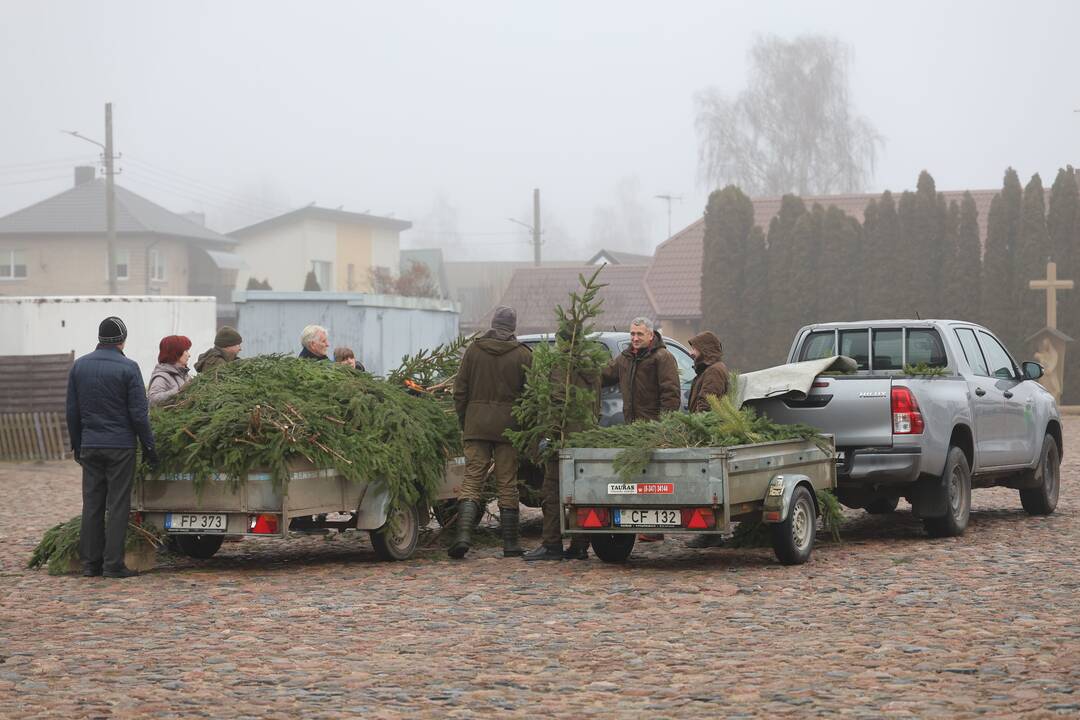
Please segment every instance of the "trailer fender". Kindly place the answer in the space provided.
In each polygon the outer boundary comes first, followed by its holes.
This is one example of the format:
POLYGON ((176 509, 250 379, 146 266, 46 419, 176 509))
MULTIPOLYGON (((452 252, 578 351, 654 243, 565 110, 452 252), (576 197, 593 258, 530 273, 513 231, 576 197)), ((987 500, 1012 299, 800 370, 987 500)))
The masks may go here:
POLYGON ((369 486, 362 498, 357 510, 356 527, 360 530, 376 530, 382 528, 387 523, 390 501, 389 492, 384 484, 379 483, 369 486))
POLYGON ((787 518, 790 511, 791 499, 796 487, 801 485, 806 486, 817 505, 817 495, 810 478, 802 474, 780 474, 773 476, 767 487, 763 504, 762 523, 772 524, 784 522, 787 518))

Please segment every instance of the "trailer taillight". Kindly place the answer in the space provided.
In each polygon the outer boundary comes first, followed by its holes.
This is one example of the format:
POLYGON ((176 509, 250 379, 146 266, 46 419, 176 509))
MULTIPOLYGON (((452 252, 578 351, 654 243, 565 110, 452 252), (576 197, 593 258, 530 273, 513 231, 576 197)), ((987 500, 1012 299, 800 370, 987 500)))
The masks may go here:
POLYGON ((924 430, 924 421, 917 400, 909 388, 900 386, 892 387, 891 398, 891 407, 893 422, 893 434, 922 434, 924 430))
POLYGON ((706 507, 701 507, 697 508, 689 508, 681 510, 681 524, 688 529, 712 529, 715 525, 715 516, 712 508, 706 507))
POLYGON ((577 524, 578 527, 584 529, 593 529, 606 527, 610 525, 610 511, 606 508, 576 508, 577 524))
POLYGON ((277 515, 271 514, 261 514, 259 515, 253 515, 249 516, 249 532, 255 534, 279 534, 279 519, 277 515))

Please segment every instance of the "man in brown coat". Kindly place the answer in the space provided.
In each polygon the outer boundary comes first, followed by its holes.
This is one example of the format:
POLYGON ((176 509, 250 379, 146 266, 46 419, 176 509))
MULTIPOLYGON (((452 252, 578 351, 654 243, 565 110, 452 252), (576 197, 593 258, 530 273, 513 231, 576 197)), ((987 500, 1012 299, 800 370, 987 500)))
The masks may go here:
MULTIPOLYGON (((573 559, 588 559, 589 536, 579 534, 571 536, 570 546, 564 551, 562 540, 560 520, 561 506, 559 499, 559 460, 557 457, 545 462, 543 484, 541 490, 542 499, 541 506, 543 517, 541 545, 524 555, 525 561, 573 559)), ((593 408, 594 418, 599 418, 601 410, 601 378, 598 372, 591 376, 579 370, 571 379, 572 384, 578 388, 592 391, 594 395, 593 408)), ((560 385, 565 380, 553 371, 552 378, 552 395, 561 399, 565 393, 565 389, 560 385)), ((564 429, 568 433, 585 429, 580 427, 569 426, 564 429)))
POLYGON ((213 347, 201 354, 194 366, 197 373, 204 373, 215 367, 234 361, 241 350, 242 338, 236 329, 229 326, 224 326, 217 331, 213 347))
POLYGON ((604 370, 602 380, 604 386, 618 384, 623 398, 623 418, 625 423, 631 423, 637 420, 658 420, 662 412, 678 411, 681 407, 681 386, 676 359, 667 349, 659 332, 655 332, 652 320, 640 317, 633 320, 630 327, 630 346, 619 355, 612 359, 604 370))
POLYGON ((483 482, 488 468, 494 460, 504 557, 519 556, 524 552, 518 543, 519 521, 519 497, 517 485, 517 453, 503 433, 513 427, 512 407, 524 388, 526 371, 532 360, 530 350, 516 339, 516 311, 509 307, 500 307, 495 310, 489 331, 471 343, 465 353, 454 381, 454 402, 463 433, 466 468, 458 514, 456 539, 447 551, 451 558, 463 558, 471 544, 471 532, 483 498, 483 482))
POLYGON ((689 413, 704 412, 710 409, 707 398, 712 395, 721 398, 727 394, 729 386, 729 378, 728 369, 722 361, 722 345, 718 337, 710 331, 705 331, 692 337, 689 341, 691 355, 695 361, 696 376, 691 387, 688 404, 689 413))
MULTIPOLYGON (((689 339, 691 354, 695 361, 696 376, 692 384, 687 407, 691 413, 710 411, 708 397, 715 396, 719 399, 727 394, 729 387, 729 376, 728 369, 722 361, 722 345, 718 337, 710 331, 705 331, 689 339)), ((698 548, 716 547, 722 545, 722 537, 718 535, 697 535, 687 542, 687 547, 698 548)))

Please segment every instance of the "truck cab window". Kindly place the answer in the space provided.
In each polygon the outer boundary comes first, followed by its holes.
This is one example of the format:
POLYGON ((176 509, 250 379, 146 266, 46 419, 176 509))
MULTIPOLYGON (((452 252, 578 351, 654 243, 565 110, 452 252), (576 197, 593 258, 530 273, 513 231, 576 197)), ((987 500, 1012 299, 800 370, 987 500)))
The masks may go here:
POLYGON ((798 359, 800 361, 814 360, 831 357, 837 354, 835 350, 835 332, 831 330, 827 331, 817 331, 809 334, 803 344, 802 350, 798 359))
POLYGON ((869 329, 860 329, 858 330, 843 330, 839 332, 840 350, 839 354, 849 357, 856 361, 858 370, 869 370, 869 329))
POLYGON ((898 370, 903 369, 903 332, 901 328, 873 330, 873 344, 872 365, 873 371, 898 370))
POLYGON ((998 341, 986 332, 980 331, 978 335, 979 344, 982 349, 989 367, 991 376, 1002 379, 1016 379, 1018 375, 1009 354, 998 341))
POLYGON ((990 373, 987 366, 980 349, 973 330, 966 328, 960 328, 955 331, 965 355, 969 366, 974 374, 981 376, 989 377, 990 373))
POLYGON ((906 351, 906 363, 913 365, 925 364, 931 367, 945 367, 948 363, 944 344, 936 330, 915 328, 907 330, 906 351))

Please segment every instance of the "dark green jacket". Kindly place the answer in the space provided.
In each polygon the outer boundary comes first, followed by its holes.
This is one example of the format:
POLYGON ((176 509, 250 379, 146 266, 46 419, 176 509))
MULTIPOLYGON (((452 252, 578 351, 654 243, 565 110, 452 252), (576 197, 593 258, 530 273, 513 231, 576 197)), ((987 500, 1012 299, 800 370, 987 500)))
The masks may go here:
POLYGON ((511 412, 514 403, 524 389, 526 369, 531 366, 532 358, 530 350, 513 336, 490 330, 485 335, 471 343, 465 353, 454 381, 454 398, 456 411, 463 430, 463 439, 496 442, 509 442, 503 433, 507 429, 516 429, 511 412))
POLYGON ((197 361, 194 365, 194 369, 199 373, 203 373, 217 366, 223 365, 235 360, 235 356, 231 356, 219 348, 214 346, 200 355, 197 361))
POLYGON ((629 345, 624 351, 610 361, 603 373, 603 382, 605 386, 618 383, 622 395, 624 423, 630 423, 641 419, 658 420, 662 412, 678 411, 682 408, 681 387, 677 363, 673 355, 667 350, 660 333, 656 331, 651 345, 638 354, 629 345))

